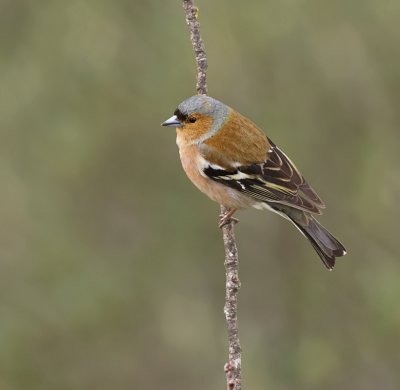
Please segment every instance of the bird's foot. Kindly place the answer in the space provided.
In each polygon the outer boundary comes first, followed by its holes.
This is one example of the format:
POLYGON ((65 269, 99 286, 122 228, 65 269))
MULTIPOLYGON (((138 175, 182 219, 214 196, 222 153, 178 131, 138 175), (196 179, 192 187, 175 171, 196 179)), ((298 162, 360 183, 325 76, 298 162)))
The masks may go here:
POLYGON ((226 225, 232 222, 233 223, 235 224, 239 222, 239 220, 233 217, 233 214, 238 210, 236 209, 232 209, 227 212, 228 213, 222 214, 220 214, 219 218, 219 222, 218 227, 221 228, 226 225))
POLYGON ((235 388, 236 381, 235 378, 235 368, 231 362, 227 362, 224 366, 224 370, 226 375, 227 385, 227 390, 234 390, 235 388))

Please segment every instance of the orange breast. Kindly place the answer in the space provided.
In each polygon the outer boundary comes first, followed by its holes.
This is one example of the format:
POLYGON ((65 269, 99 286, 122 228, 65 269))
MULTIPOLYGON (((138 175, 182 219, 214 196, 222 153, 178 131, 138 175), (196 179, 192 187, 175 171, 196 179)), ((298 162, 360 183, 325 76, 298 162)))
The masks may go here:
POLYGON ((238 191, 214 181, 209 178, 202 175, 201 170, 205 163, 200 153, 197 145, 187 145, 186 143, 180 142, 178 134, 177 142, 179 149, 182 165, 185 172, 195 186, 213 200, 229 208, 247 208, 253 206, 256 202, 252 199, 242 194, 238 191))

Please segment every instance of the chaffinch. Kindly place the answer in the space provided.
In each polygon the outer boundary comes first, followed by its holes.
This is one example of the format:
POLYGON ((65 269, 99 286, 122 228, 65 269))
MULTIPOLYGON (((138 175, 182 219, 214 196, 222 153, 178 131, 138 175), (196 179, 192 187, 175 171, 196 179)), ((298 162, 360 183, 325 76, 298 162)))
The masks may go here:
POLYGON ((231 210, 222 220, 220 226, 228 221, 236 210, 251 207, 271 210, 291 221, 310 242, 329 271, 335 266, 335 258, 346 254, 345 247, 315 219, 313 214, 320 214, 325 205, 292 162, 253 122, 236 111, 217 100, 205 95, 195 95, 180 103, 173 116, 161 125, 176 127, 178 147, 183 168, 192 183, 210 198, 231 210))

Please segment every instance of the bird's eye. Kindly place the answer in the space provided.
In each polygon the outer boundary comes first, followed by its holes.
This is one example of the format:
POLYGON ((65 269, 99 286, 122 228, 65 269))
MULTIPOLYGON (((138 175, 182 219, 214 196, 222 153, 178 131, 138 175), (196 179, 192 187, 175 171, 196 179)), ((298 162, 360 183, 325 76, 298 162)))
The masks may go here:
POLYGON ((195 123, 197 119, 198 118, 193 117, 189 117, 188 120, 190 123, 195 123))

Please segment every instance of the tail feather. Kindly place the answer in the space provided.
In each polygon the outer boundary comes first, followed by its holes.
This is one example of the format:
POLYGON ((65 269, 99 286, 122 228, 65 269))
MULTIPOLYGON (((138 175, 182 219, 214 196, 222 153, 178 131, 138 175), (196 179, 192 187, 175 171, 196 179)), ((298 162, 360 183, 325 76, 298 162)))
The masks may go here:
POLYGON ((322 260, 325 266, 330 270, 335 266, 335 257, 340 257, 345 255, 346 251, 343 245, 315 219, 311 216, 308 217, 307 224, 301 223, 289 216, 289 217, 296 226, 310 242, 322 260))

